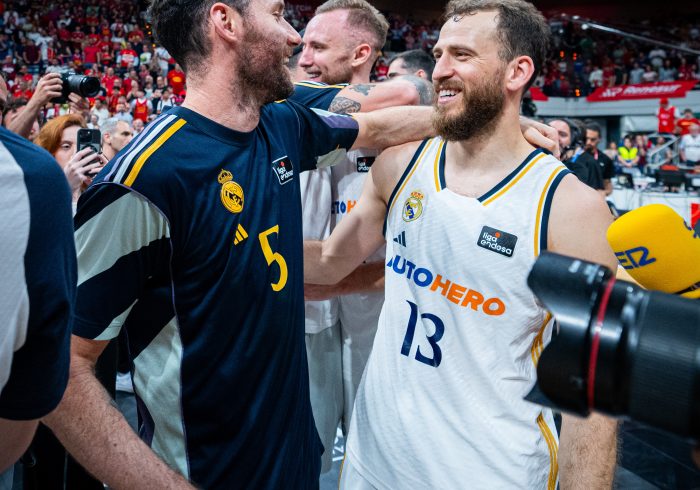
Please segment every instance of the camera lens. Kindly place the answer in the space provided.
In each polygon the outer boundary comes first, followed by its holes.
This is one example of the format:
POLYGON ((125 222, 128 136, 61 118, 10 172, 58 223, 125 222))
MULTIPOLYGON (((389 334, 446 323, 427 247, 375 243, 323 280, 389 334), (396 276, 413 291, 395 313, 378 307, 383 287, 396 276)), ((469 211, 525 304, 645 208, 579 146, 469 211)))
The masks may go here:
POLYGON ((93 97, 97 95, 100 89, 100 83, 98 78, 81 75, 70 75, 67 79, 67 81, 70 91, 84 97, 93 97))
POLYGON ((676 296, 646 290, 629 283, 616 281, 611 272, 603 266, 546 252, 537 261, 528 278, 528 285, 557 320, 559 331, 542 353, 537 370, 539 387, 555 408, 586 415, 594 410, 628 418, 687 437, 700 438, 700 303, 676 296))

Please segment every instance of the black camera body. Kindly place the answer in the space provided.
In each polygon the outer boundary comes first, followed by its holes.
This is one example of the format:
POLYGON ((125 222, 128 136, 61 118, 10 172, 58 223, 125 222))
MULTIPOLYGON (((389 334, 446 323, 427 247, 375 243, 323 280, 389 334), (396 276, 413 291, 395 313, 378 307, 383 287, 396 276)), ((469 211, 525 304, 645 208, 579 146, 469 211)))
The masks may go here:
POLYGON ((51 100, 52 103, 62 104, 67 102, 70 93, 75 93, 83 97, 94 97, 100 92, 100 82, 98 78, 77 74, 73 71, 61 72, 62 84, 62 95, 51 100))
POLYGON ((659 292, 645 290, 631 283, 616 280, 611 271, 604 266, 551 253, 543 253, 534 266, 528 278, 528 284, 538 298, 557 320, 558 330, 540 357, 537 369, 539 390, 548 398, 546 404, 556 409, 586 416, 593 411, 634 420, 700 442, 700 302, 659 292))

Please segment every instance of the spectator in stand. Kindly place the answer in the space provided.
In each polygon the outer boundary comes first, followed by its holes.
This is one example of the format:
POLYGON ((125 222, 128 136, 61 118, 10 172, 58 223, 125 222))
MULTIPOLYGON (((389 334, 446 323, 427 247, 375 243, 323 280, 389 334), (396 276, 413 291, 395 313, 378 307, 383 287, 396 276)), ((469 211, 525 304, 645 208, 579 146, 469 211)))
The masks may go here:
POLYGON ((434 58, 426 52, 422 50, 410 50, 397 55, 389 62, 388 77, 393 78, 400 75, 414 75, 427 80, 432 81, 432 74, 435 63, 434 58))
POLYGON ((169 69, 170 55, 166 49, 159 45, 155 50, 154 54, 160 71, 161 76, 166 77, 168 73, 169 69))
POLYGON ((658 81, 658 74, 651 65, 646 64, 644 68, 644 71, 642 75, 642 79, 643 83, 653 83, 658 81))
POLYGON ((185 74, 182 70, 179 64, 175 64, 174 68, 167 75, 168 85, 172 88, 172 93, 176 95, 181 95, 183 91, 184 93, 186 80, 185 74))
POLYGON ((690 127, 693 125, 700 125, 700 121, 695 116, 692 109, 688 108, 683 111, 683 117, 678 120, 676 124, 678 133, 682 136, 684 136, 690 133, 690 127))
POLYGON ((680 112, 675 106, 669 105, 669 101, 668 98, 662 98, 656 113, 658 122, 657 130, 659 133, 670 134, 674 133, 676 129, 676 120, 680 118, 680 112))
POLYGON ((139 60, 140 66, 146 66, 150 68, 152 60, 153 53, 151 51, 150 45, 146 42, 143 46, 142 52, 139 55, 139 60))
POLYGON ((681 161, 687 164, 697 165, 700 164, 700 125, 696 124, 692 124, 689 129, 689 134, 683 136, 679 145, 681 161))
POLYGON ((611 159, 614 164, 618 162, 618 152, 617 143, 614 141, 610 141, 607 147, 604 151, 605 154, 611 159))
POLYGON ((159 98, 154 97, 153 104, 153 111, 155 114, 159 114, 163 112, 169 108, 177 105, 172 94, 168 88, 166 87, 159 98))
MULTIPOLYGON (((31 133, 40 113, 46 104, 52 99, 61 95, 62 84, 61 75, 57 73, 48 73, 41 78, 38 83, 34 93, 25 106, 12 120, 7 122, 7 128, 11 131, 25 138, 29 138, 31 133)), ((81 99, 76 95, 71 93, 71 101, 78 101, 81 99)))
POLYGON ((115 119, 126 121, 130 126, 133 121, 133 117, 128 110, 129 105, 128 104, 125 97, 119 97, 119 98, 114 116, 115 119))
POLYGON ((618 162, 623 168, 630 169, 637 168, 640 160, 638 148, 633 145, 632 137, 628 135, 624 137, 623 146, 618 148, 618 162))
POLYGON ((138 65, 138 54, 132 47, 131 43, 127 42, 124 49, 119 52, 118 59, 119 65, 121 70, 125 72, 138 65))
POLYGON ((678 75, 677 68, 673 67, 672 63, 670 59, 664 59, 663 66, 659 68, 659 81, 664 82, 671 82, 676 80, 678 75))
POLYGON ((373 75, 374 80, 379 82, 387 80, 388 76, 388 66, 384 57, 380 57, 377 61, 374 67, 374 77, 373 75))
POLYGON ((655 69, 660 69, 665 63, 665 61, 671 61, 666 59, 666 53, 661 47, 657 47, 649 52, 649 57, 650 65, 655 69))
POLYGON ((110 117, 110 113, 108 109, 105 104, 105 100, 106 100, 104 96, 99 96, 95 98, 94 106, 90 111, 92 115, 96 115, 98 119, 97 123, 99 127, 110 117))
POLYGON ((101 63, 101 47, 97 43, 97 39, 90 37, 87 42, 88 44, 84 47, 83 51, 84 57, 84 64, 86 68, 90 68, 97 65, 101 63))
POLYGON ((71 114, 54 118, 43 127, 35 140, 35 144, 45 149, 52 154, 65 174, 72 192, 74 208, 81 193, 91 183, 92 179, 107 162, 105 156, 96 154, 90 147, 77 152, 77 133, 79 129, 86 127, 85 119, 76 114, 71 114))
MULTIPOLYGON (((134 137, 141 133, 145 127, 145 123, 140 119, 134 119, 132 127, 134 137)), ((149 121, 150 119, 151 115, 150 117, 149 115, 149 121)))
POLYGON ((588 77, 588 81, 592 90, 594 90, 599 87, 603 87, 603 71, 599 66, 594 66, 588 77))
POLYGON ((133 137, 133 133, 129 124, 125 121, 114 118, 110 118, 100 127, 102 134, 102 150, 103 154, 108 161, 112 159, 116 154, 130 142, 133 137))
POLYGON ((649 146, 650 146, 647 136, 643 134, 637 134, 634 138, 634 145, 638 150, 639 159, 638 166, 639 168, 643 168, 647 162, 646 158, 649 146))
POLYGON ((639 64, 635 62, 632 69, 629 74, 629 84, 641 84, 643 81, 643 77, 645 70, 641 68, 639 64))
POLYGON ((144 123, 148 122, 148 118, 152 111, 152 106, 149 100, 145 96, 144 91, 139 89, 136 94, 136 98, 131 101, 131 110, 134 120, 140 120, 144 123))
POLYGON ((680 64, 678 70, 678 80, 689 81, 694 80, 694 76, 695 74, 692 66, 688 64, 686 58, 682 57, 680 60, 680 64))
POLYGON ((654 144, 649 148, 648 157, 648 163, 656 165, 665 163, 665 151, 660 149, 666 144, 666 139, 662 136, 658 136, 656 139, 654 144))

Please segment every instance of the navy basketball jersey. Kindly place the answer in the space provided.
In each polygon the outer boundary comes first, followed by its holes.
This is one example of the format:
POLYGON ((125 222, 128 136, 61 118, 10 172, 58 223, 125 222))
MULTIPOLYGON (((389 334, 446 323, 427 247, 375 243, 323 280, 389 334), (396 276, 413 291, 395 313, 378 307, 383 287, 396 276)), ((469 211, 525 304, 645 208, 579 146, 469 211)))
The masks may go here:
POLYGON ((175 108, 158 118, 104 169, 95 183, 81 198, 76 219, 76 241, 79 258, 79 287, 75 334, 88 338, 109 339, 126 329, 134 384, 142 420, 141 437, 168 463, 203 488, 309 488, 317 482, 321 450, 310 407, 304 336, 302 234, 298 173, 315 165, 317 155, 351 146, 357 134, 357 123, 349 117, 314 112, 289 101, 264 106, 258 127, 249 133, 235 132, 185 108, 175 108))

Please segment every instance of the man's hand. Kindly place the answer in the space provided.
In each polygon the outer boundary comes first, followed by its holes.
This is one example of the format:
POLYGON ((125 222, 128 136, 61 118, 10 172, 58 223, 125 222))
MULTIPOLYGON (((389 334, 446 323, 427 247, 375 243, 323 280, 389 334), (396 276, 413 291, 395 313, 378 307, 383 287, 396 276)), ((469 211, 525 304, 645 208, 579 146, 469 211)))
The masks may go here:
POLYGON ((71 93, 68 98, 69 98, 70 113, 80 114, 86 121, 90 121, 90 106, 89 101, 85 98, 75 93, 71 93))
POLYGON ((553 154, 556 158, 560 158, 560 150, 558 142, 558 134, 556 130, 550 126, 522 116, 520 118, 520 125, 524 138, 532 145, 547 150, 553 154))
POLYGON ((52 99, 60 96, 62 92, 62 81, 60 73, 48 73, 41 78, 38 83, 36 89, 32 98, 32 102, 36 102, 38 107, 42 107, 52 99))
POLYGON ((304 301, 320 301, 329 299, 338 296, 335 285, 319 285, 306 283, 304 286, 304 301))

